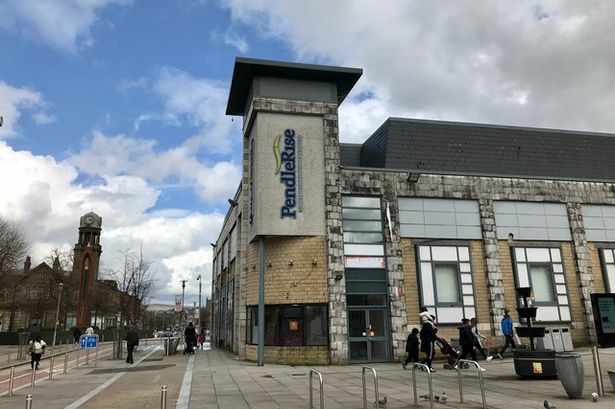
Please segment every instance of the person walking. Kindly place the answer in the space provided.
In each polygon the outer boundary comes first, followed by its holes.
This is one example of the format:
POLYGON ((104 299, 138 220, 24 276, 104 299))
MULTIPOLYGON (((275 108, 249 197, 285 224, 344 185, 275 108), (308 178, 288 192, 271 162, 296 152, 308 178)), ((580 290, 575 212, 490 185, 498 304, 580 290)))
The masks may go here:
POLYGON ((135 349, 139 344, 139 338, 138 334, 136 330, 132 328, 129 328, 125 336, 125 339, 127 343, 127 354, 126 363, 134 364, 133 353, 135 349))
POLYGON ((482 345, 482 340, 487 338, 481 334, 478 329, 477 324, 477 319, 472 317, 470 321, 472 332, 475 338, 475 344, 474 344, 476 348, 487 361, 491 361, 493 357, 490 354, 488 357, 482 345))
POLYGON ((93 327, 90 326, 86 329, 85 334, 88 335, 94 335, 94 331, 93 327))
POLYGON ((184 351, 184 354, 193 354, 194 352, 194 347, 196 343, 197 339, 196 330, 192 322, 189 322, 189 323, 184 332, 186 347, 184 351))
POLYGON ((419 316, 422 323, 422 326, 420 331, 421 351, 425 353, 426 357, 422 362, 428 367, 431 372, 436 372, 436 370, 432 368, 432 362, 435 355, 435 344, 437 329, 434 323, 434 317, 430 315, 426 307, 422 307, 419 316))
POLYGON ((475 337, 472 331, 470 320, 465 317, 462 321, 462 325, 458 327, 459 331, 459 340, 462 351, 459 359, 467 359, 467 356, 469 353, 473 361, 477 361, 476 353, 475 348, 475 337))
POLYGON ((81 334, 82 334, 80 329, 77 327, 76 326, 73 332, 74 342, 77 346, 79 343, 81 334))
POLYGON ((505 308, 504 316, 501 322, 501 329, 506 339, 505 344, 501 350, 497 355, 499 359, 503 359, 503 355, 509 345, 514 349, 516 349, 516 345, 513 336, 513 320, 509 314, 509 310, 505 308))
POLYGON ((203 329, 202 328, 197 338, 197 342, 200 346, 201 351, 203 349, 203 345, 205 341, 205 330, 203 329))
POLYGON ((405 349, 407 353, 407 356, 405 360, 402 364, 403 369, 406 369, 406 365, 411 362, 419 362, 419 337, 418 339, 419 331, 417 328, 413 328, 410 334, 408 335, 405 349))
POLYGON ((39 367, 40 360, 45 351, 46 345, 45 341, 40 336, 36 336, 34 339, 29 342, 28 350, 31 356, 31 368, 34 369, 34 368, 38 369, 39 367))

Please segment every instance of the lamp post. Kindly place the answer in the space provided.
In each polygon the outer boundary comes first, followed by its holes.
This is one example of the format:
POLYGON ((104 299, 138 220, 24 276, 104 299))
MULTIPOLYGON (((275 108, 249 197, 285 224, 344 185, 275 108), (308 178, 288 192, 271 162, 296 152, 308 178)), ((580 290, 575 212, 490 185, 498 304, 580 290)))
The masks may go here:
POLYGON ((202 328, 201 327, 201 293, 202 281, 201 279, 202 277, 200 273, 197 278, 197 281, 199 281, 199 289, 198 308, 198 313, 197 315, 199 332, 202 328))
POLYGON ((185 327, 185 323, 184 320, 185 316, 184 311, 184 304, 185 288, 187 280, 181 280, 182 286, 182 303, 180 315, 180 326, 181 324, 182 328, 185 327))
POLYGON ((59 325, 59 314, 61 298, 62 291, 63 287, 63 283, 59 283, 58 288, 58 297, 57 304, 55 321, 54 332, 52 343, 52 351, 55 350, 56 339, 57 333, 57 329, 59 325))

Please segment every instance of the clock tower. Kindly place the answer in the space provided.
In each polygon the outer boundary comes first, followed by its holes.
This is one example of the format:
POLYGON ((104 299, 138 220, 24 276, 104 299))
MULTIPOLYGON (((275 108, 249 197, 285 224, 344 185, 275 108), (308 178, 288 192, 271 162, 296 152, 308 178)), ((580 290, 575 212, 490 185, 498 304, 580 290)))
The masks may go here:
POLYGON ((100 257, 102 250, 100 243, 100 238, 102 222, 102 218, 93 212, 84 215, 80 218, 79 237, 78 241, 75 245, 74 250, 73 277, 78 277, 77 298, 78 302, 77 309, 77 326, 90 326, 90 306, 92 290, 98 277, 100 257))

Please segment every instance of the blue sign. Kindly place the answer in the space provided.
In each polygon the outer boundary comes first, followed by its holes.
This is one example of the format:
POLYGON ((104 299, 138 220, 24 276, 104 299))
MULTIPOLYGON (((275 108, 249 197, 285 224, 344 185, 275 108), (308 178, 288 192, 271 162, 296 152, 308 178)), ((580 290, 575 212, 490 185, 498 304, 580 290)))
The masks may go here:
POLYGON ((94 349, 97 348, 98 344, 99 336, 94 334, 95 335, 81 335, 79 344, 80 348, 90 349, 94 349))
POLYGON ((284 133, 284 149, 281 148, 282 136, 278 136, 274 141, 274 153, 276 160, 276 168, 275 175, 280 175, 280 183, 284 185, 284 200, 280 210, 281 219, 288 218, 296 219, 297 195, 297 189, 296 138, 295 140, 296 132, 292 129, 286 129, 284 133))

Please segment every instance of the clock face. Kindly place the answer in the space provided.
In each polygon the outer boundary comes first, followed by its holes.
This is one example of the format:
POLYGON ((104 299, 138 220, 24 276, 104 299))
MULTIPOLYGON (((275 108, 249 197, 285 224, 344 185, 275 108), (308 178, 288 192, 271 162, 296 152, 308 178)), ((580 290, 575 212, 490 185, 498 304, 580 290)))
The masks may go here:
POLYGON ((93 221, 93 217, 91 216, 87 216, 85 219, 86 224, 91 224, 93 221))

